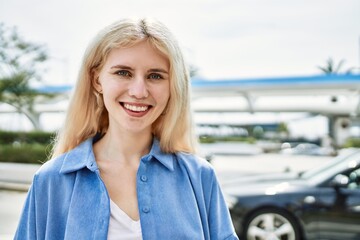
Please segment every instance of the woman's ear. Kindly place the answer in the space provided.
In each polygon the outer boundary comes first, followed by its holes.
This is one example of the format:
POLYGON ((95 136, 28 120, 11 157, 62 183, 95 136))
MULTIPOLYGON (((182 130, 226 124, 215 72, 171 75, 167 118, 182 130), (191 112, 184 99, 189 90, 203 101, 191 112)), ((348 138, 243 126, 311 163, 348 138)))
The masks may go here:
POLYGON ((102 93, 102 87, 99 79, 99 75, 98 71, 93 71, 93 73, 92 84, 94 88, 97 92, 102 93))

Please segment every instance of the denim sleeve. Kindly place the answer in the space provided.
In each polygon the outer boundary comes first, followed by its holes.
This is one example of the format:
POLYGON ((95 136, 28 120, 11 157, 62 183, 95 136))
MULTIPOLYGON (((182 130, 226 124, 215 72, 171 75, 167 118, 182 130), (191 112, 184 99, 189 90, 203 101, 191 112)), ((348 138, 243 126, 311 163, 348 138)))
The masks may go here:
POLYGON ((16 232, 14 238, 14 240, 33 240, 37 239, 36 230, 36 207, 35 186, 35 176, 32 184, 28 192, 27 196, 22 212, 16 232))
POLYGON ((210 192, 210 199, 208 211, 208 217, 210 233, 210 238, 212 239, 235 240, 239 240, 235 232, 231 219, 228 207, 227 206, 218 181, 214 172, 212 172, 213 174, 211 187, 210 192))

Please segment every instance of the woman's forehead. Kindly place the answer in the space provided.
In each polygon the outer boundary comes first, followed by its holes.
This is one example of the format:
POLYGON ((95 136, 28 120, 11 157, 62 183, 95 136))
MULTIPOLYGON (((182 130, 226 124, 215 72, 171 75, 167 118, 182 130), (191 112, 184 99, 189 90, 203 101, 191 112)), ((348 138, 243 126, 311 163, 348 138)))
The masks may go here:
POLYGON ((105 61, 106 65, 122 64, 139 65, 148 65, 154 67, 158 66, 164 68, 169 69, 169 58, 153 44, 149 41, 143 40, 129 46, 125 46, 114 48, 110 51, 105 61))

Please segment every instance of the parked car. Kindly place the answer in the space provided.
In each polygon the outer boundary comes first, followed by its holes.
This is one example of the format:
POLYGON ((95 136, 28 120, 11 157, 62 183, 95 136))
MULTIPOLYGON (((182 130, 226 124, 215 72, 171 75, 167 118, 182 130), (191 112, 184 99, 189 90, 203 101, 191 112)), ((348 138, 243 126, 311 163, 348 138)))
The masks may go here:
POLYGON ((240 180, 223 185, 225 195, 236 231, 240 239, 245 240, 279 239, 284 240, 317 239, 337 240, 360 239, 360 150, 354 150, 340 155, 328 164, 317 169, 310 170, 298 175, 285 173, 285 176, 273 175, 261 176, 240 180))
POLYGON ((335 150, 333 148, 329 147, 321 147, 318 145, 311 143, 301 143, 293 147, 283 148, 280 152, 284 154, 301 155, 324 156, 332 156, 336 154, 335 150))

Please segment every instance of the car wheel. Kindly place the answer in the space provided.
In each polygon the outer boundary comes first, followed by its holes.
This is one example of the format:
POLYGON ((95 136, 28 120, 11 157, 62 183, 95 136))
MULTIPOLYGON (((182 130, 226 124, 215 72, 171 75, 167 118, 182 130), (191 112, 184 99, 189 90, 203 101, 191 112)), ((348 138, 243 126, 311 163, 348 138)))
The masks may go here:
POLYGON ((285 212, 275 209, 267 209, 258 211, 251 215, 244 229, 244 239, 251 240, 300 240, 300 231, 299 226, 292 216, 285 212))

